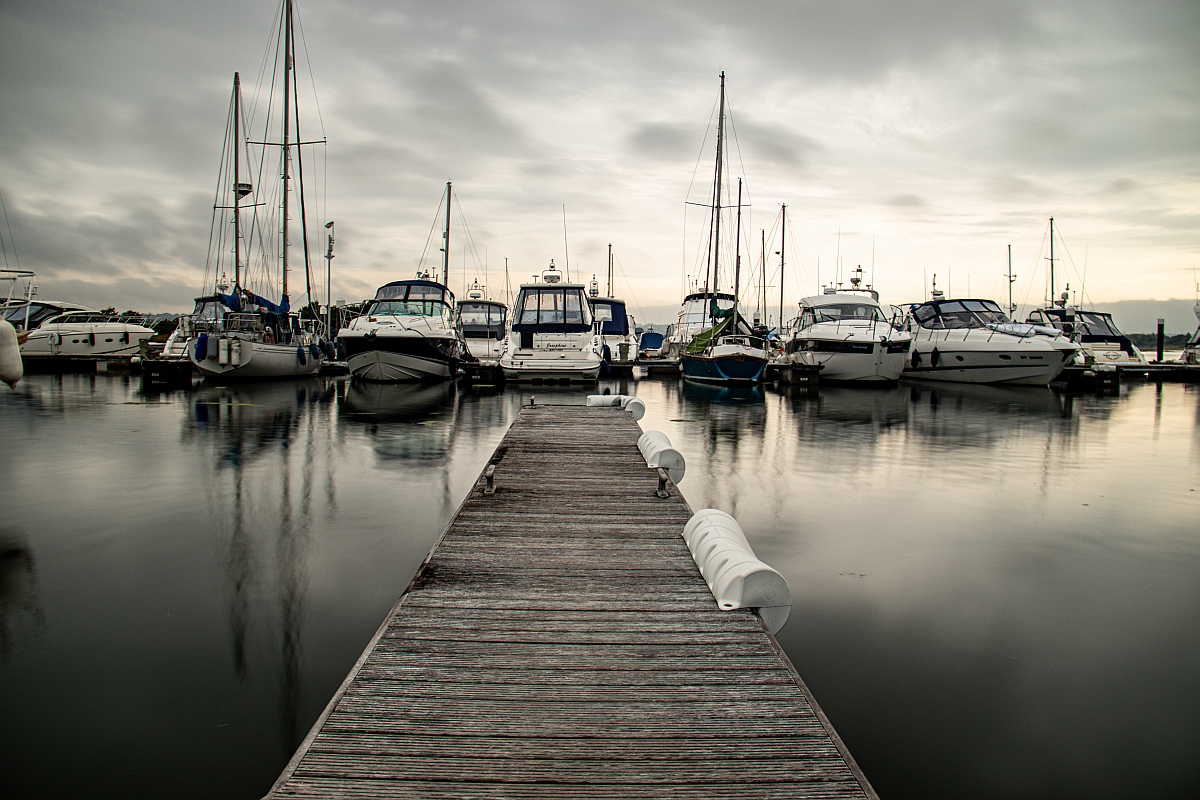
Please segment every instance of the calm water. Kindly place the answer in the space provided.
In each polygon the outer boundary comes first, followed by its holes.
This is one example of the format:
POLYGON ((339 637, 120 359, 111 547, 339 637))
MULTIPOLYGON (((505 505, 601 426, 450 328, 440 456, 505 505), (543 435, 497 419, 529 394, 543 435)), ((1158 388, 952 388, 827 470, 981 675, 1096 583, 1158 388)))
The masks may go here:
MULTIPOLYGON (((669 381, 604 385, 639 394, 649 405, 643 426, 663 429, 688 458, 683 490, 693 507, 718 506, 738 516, 760 556, 788 576, 794 613, 779 638, 882 797, 1194 797, 1200 795, 1200 390, 1178 385, 1131 385, 1118 398, 1064 397, 1046 390, 907 386, 885 391, 824 390, 816 400, 768 391, 720 392, 669 381)), ((442 387, 361 387, 325 380, 141 396, 136 381, 104 376, 29 376, 12 392, 0 386, 0 787, 6 797, 96 795, 258 798, 266 791, 403 589, 529 393, 478 394, 442 387)), ((582 402, 583 393, 542 390, 539 402, 582 402)))

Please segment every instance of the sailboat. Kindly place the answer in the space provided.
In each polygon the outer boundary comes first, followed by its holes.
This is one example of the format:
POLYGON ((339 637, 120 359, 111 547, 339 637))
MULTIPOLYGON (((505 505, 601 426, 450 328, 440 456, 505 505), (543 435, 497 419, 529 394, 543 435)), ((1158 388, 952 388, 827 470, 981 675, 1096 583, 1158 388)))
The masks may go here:
POLYGON ((205 378, 222 380, 241 379, 297 378, 315 375, 331 350, 316 314, 306 318, 292 310, 289 298, 290 241, 289 228, 292 220, 293 158, 297 171, 294 189, 298 195, 307 293, 311 298, 311 280, 304 195, 303 159, 298 156, 301 145, 324 143, 301 141, 295 66, 294 10, 292 0, 284 0, 280 31, 283 42, 281 141, 270 141, 270 112, 266 115, 269 126, 261 142, 249 142, 245 136, 240 76, 235 72, 227 138, 219 174, 218 202, 214 204, 212 239, 215 244, 213 292, 196 299, 192 316, 182 319, 174 341, 186 336, 186 356, 205 378), (271 236, 263 232, 274 216, 258 209, 270 207, 260 190, 266 158, 259 159, 259 187, 243 178, 242 149, 251 144, 280 147, 280 212, 278 218, 278 249, 271 253, 271 236), (250 291, 251 246, 255 241, 261 265, 261 294, 250 291), (267 266, 277 252, 280 266, 278 303, 265 296, 274 288, 267 266), (232 227, 233 277, 232 285, 221 265, 229 249, 225 231, 232 227), (242 220, 243 208, 252 210, 248 231, 242 220), (228 191, 228 206, 221 203, 223 192, 228 191))
MULTIPOLYGON (((711 205, 710 231, 704 290, 685 299, 685 304, 698 299, 705 302, 706 327, 688 342, 680 357, 684 379, 719 384, 754 384, 761 380, 768 358, 764 340, 754 335, 739 308, 742 182, 738 180, 737 223, 735 238, 735 260, 732 305, 727 308, 721 307, 717 290, 720 272, 720 228, 725 166, 725 75, 723 71, 720 76, 720 89, 715 171, 711 205)), ((685 323, 681 312, 680 329, 685 323)))

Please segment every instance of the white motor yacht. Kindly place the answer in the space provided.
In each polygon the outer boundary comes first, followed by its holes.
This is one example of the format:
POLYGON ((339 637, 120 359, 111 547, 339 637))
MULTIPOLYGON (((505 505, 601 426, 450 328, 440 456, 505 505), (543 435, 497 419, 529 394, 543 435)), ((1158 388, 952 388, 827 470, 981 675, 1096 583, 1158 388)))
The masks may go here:
POLYGON ((445 380, 455 376, 467 349, 454 323, 454 296, 445 285, 431 280, 425 275, 416 279, 395 281, 379 288, 374 299, 367 304, 362 314, 339 331, 338 341, 345 353, 349 369, 355 377, 363 380, 383 382, 445 380))
POLYGON ((995 302, 988 300, 964 299, 945 300, 940 298, 911 306, 907 319, 907 327, 913 337, 913 346, 901 376, 907 378, 975 383, 1045 386, 1055 379, 1079 352, 1078 346, 1064 337, 1051 337, 1030 333, 1026 335, 1004 332, 1000 326, 1013 324, 995 302))
POLYGON ((800 313, 792 326, 792 333, 786 342, 778 363, 822 366, 820 381, 858 383, 893 383, 898 380, 907 360, 913 337, 909 332, 893 326, 878 301, 878 294, 869 286, 861 290, 861 268, 851 280, 852 290, 841 290, 827 286, 822 295, 803 298, 800 303, 800 313))
POLYGON ((1148 358, 1114 324, 1111 314, 1068 307, 1064 301, 1061 305, 1035 310, 1028 315, 1026 323, 1051 329, 1057 334, 1073 340, 1080 346, 1085 365, 1108 364, 1120 366, 1145 366, 1148 358))
POLYGON ((141 342, 150 339, 155 333, 148 320, 141 317, 90 311, 70 311, 49 318, 31 331, 21 350, 24 359, 128 359, 138 354, 141 342))
POLYGON ((513 320, 500 359, 500 365, 507 381, 543 383, 591 382, 597 380, 602 362, 600 338, 596 330, 584 286, 579 284, 561 282, 561 274, 551 261, 549 268, 542 273, 540 282, 522 285, 514 306, 513 320))
POLYGON ((507 306, 502 302, 486 299, 484 288, 476 282, 467 290, 467 298, 457 305, 457 318, 467 350, 482 368, 490 369, 498 366, 507 327, 507 306))

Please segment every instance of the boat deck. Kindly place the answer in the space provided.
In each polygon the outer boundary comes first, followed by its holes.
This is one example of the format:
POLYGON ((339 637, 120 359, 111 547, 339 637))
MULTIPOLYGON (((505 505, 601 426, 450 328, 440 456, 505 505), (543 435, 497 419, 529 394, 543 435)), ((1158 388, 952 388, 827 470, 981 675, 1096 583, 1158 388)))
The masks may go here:
POLYGON ((692 511, 672 484, 667 499, 657 497, 657 472, 647 469, 635 442, 642 431, 627 413, 615 408, 525 407, 493 455, 494 493, 487 494, 481 477, 397 604, 276 783, 268 797, 573 798, 872 798, 876 796, 778 645, 753 611, 720 612, 680 534, 692 511))

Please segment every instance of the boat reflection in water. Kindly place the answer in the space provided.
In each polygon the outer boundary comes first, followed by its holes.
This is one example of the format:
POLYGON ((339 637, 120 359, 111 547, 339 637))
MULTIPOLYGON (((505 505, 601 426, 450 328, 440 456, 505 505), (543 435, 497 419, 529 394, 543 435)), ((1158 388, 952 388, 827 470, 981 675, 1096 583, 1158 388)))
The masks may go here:
POLYGON ((11 653, 16 646, 41 634, 46 626, 45 616, 40 604, 35 560, 31 549, 23 538, 0 533, 0 662, 7 661, 11 653))
POLYGON ((265 671, 278 681, 279 746, 284 752, 296 748, 307 729, 302 721, 302 638, 306 613, 314 502, 321 480, 327 514, 337 505, 331 458, 337 426, 330 411, 334 389, 331 383, 313 380, 205 387, 194 395, 192 415, 185 420, 184 440, 208 446, 210 472, 204 484, 212 517, 222 526, 228 587, 228 623, 234 670, 242 683, 253 682, 255 671, 265 671), (316 474, 319 460, 325 474, 316 474))
POLYGON ((419 465, 443 461, 451 447, 458 407, 456 385, 451 381, 435 383, 350 383, 339 403, 339 411, 347 420, 365 425, 365 431, 372 441, 374 452, 384 460, 419 465))

